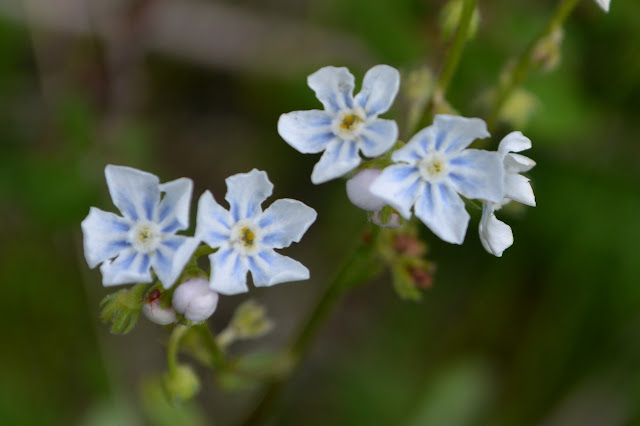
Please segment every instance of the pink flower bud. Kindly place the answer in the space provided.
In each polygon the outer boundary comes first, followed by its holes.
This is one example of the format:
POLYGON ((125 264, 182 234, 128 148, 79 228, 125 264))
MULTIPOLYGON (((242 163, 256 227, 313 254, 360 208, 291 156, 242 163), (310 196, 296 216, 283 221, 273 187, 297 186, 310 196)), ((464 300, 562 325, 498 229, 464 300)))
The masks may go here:
POLYGON ((142 310, 145 316, 151 321, 157 324, 162 325, 167 325, 175 322, 176 318, 176 314, 173 308, 170 306, 166 308, 161 308, 161 302, 160 298, 157 298, 143 304, 142 310))

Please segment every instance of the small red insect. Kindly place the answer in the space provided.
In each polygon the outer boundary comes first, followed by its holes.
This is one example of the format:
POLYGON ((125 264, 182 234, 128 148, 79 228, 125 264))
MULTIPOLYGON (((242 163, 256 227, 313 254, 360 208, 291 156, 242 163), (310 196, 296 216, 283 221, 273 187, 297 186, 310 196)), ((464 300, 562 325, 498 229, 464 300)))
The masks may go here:
POLYGON ((157 304, 161 303, 158 301, 162 298, 162 294, 159 289, 155 289, 150 292, 150 293, 148 297, 142 299, 140 303, 147 303, 150 305, 150 309, 153 310, 153 305, 156 300, 158 300, 157 304))

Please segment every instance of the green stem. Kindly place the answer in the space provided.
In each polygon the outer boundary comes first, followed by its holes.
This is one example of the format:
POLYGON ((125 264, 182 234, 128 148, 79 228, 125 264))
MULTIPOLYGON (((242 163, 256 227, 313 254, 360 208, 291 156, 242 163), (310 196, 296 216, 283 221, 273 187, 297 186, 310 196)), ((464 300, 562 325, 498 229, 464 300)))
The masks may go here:
POLYGON ((464 0, 463 6, 459 22, 453 42, 447 53, 444 64, 437 83, 435 87, 431 101, 424 115, 424 123, 431 123, 435 107, 444 101, 447 89, 457 69, 466 43, 468 39, 469 32, 477 0, 464 0))
POLYGON ((177 360, 177 355, 180 341, 185 334, 188 330, 188 327, 183 325, 176 325, 173 330, 170 337, 167 352, 167 363, 169 374, 173 375, 177 374, 177 369, 178 365, 177 360))
POLYGON ((500 111, 511 94, 516 88, 520 86, 526 77, 529 69, 533 61, 533 56, 536 46, 540 40, 548 36, 563 25, 580 0, 561 0, 551 18, 538 36, 529 44, 527 48, 518 58, 510 72, 499 86, 498 93, 490 114, 488 121, 489 128, 494 128, 497 123, 499 117, 500 111))
POLYGON ((290 350, 294 364, 287 376, 272 382, 268 385, 260 402, 243 425, 265 425, 272 407, 282 391, 287 380, 295 370, 308 351, 313 340, 324 321, 340 300, 342 295, 349 289, 354 287, 371 279, 382 271, 381 262, 376 262, 377 258, 376 243, 377 245, 378 228, 374 227, 371 241, 361 244, 353 253, 334 278, 325 289, 307 320, 302 327, 291 345, 290 350))
POLYGON ((225 369, 226 365, 226 359, 225 354, 218 344, 215 337, 213 335, 206 322, 202 322, 204 323, 194 326, 200 334, 203 342, 211 356, 211 362, 213 366, 219 370, 225 369))

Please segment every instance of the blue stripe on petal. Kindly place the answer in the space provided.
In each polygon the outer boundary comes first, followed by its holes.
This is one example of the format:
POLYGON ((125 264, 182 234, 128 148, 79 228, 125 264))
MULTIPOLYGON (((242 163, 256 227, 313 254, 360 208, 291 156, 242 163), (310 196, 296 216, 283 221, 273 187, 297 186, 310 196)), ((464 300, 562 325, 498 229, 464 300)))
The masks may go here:
POLYGON ((159 214, 159 217, 158 222, 162 222, 163 221, 168 217, 171 212, 171 206, 169 205, 164 205, 161 210, 159 214))
POLYGON ((139 268, 139 273, 141 274, 145 272, 149 269, 150 262, 150 258, 148 254, 145 254, 143 257, 142 261, 139 268))
POLYGON ((135 252, 131 254, 120 263, 119 264, 119 269, 121 270, 125 270, 130 268, 136 258, 138 254, 139 253, 135 252))
POLYGON ((171 265, 169 259, 163 254, 161 250, 157 249, 155 253, 156 253, 156 259, 159 267, 163 269, 163 270, 170 269, 171 265))
POLYGON ((161 232, 166 233, 173 233, 178 230, 181 225, 179 221, 176 219, 174 219, 171 223, 163 228, 162 228, 161 232))
POLYGON ((457 156, 451 159, 450 159, 449 163, 456 166, 467 167, 471 167, 474 165, 465 157, 461 156, 457 156))
POLYGON ((121 203, 124 210, 123 213, 127 214, 132 220, 137 221, 139 218, 135 207, 133 203, 128 199, 124 193, 119 193, 117 196, 121 203))
POLYGON ((232 254, 233 250, 231 249, 226 249, 226 250, 219 254, 218 257, 218 262, 222 263, 226 263, 227 260, 230 255, 232 254))
POLYGON ((132 228, 128 224, 121 221, 114 221, 111 223, 112 229, 109 231, 114 232, 127 232, 132 228))
POLYGON ((264 228, 269 226, 273 224, 275 219, 274 217, 270 216, 264 216, 258 221, 257 225, 261 228, 264 228))
POLYGON ((118 241, 114 241, 109 244, 109 249, 124 249, 130 247, 131 245, 128 241, 124 240, 120 240, 118 241))
POLYGON ((163 245, 173 250, 173 251, 177 251, 180 246, 182 245, 182 241, 178 239, 174 239, 170 240, 167 240, 162 242, 162 246, 163 245))
POLYGON ((145 198, 143 205, 147 220, 153 220, 153 214, 155 206, 155 203, 153 199, 149 198, 145 198))
POLYGON ((227 240, 229 237, 229 235, 223 234, 215 231, 211 231, 207 233, 207 234, 212 242, 216 241, 217 242, 221 242, 227 240))
POLYGON ((393 169, 392 173, 389 174, 390 181, 395 182, 401 181, 406 179, 412 174, 418 171, 418 167, 405 167, 401 168, 397 168, 393 169))
POLYGON ((258 253, 258 256, 270 266, 274 265, 273 264, 273 259, 265 252, 262 252, 258 253))

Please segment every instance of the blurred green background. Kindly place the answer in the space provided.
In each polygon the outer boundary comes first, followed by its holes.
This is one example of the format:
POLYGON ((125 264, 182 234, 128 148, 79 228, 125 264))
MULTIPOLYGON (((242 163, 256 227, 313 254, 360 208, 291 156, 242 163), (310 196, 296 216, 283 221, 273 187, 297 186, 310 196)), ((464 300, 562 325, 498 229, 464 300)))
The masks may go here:
MULTIPOLYGON (((212 373, 201 370, 204 390, 195 402, 172 410, 141 389, 149 376, 163 372, 165 332, 142 318, 131 334, 113 337, 98 319, 98 303, 106 294, 98 271, 89 270, 82 254, 80 223, 92 205, 113 212, 104 180, 104 165, 111 163, 137 167, 159 175, 163 181, 185 176, 195 180, 194 200, 207 188, 220 200, 225 192, 224 177, 255 168, 267 170, 275 186, 274 198, 295 197, 314 207, 320 216, 301 243, 285 251, 311 268, 312 280, 249 293, 266 305, 277 327, 269 337, 234 347, 237 352, 283 347, 357 237, 367 217, 347 201, 342 180, 312 187, 309 177, 317 156, 299 154, 280 139, 275 128, 280 113, 320 107, 306 83, 306 75, 325 65, 348 65, 358 80, 373 64, 386 63, 399 68, 404 76, 421 65, 438 72, 449 42, 441 37, 437 16, 445 1, 407 0, 247 0, 227 1, 111 0, 0 0, 0 323, 0 425, 119 425, 236 424, 252 409, 257 397, 256 389, 228 393, 215 389, 212 373)), ((535 114, 522 130, 534 143, 527 154, 539 163, 530 174, 539 206, 499 216, 512 226, 516 243, 498 260, 484 251, 476 234, 479 213, 474 214, 464 246, 447 245, 425 231, 430 257, 438 266, 434 284, 420 303, 400 301, 386 276, 349 294, 323 329, 310 356, 287 389, 278 425, 640 425, 640 25, 640 2, 613 0, 609 15, 587 0, 581 2, 566 26, 560 66, 551 73, 532 72, 524 87, 537 98, 535 114)), ((494 85, 506 61, 523 50, 544 25, 556 3, 548 0, 479 1, 481 20, 477 35, 467 46, 447 98, 466 117, 481 114, 478 100, 494 85)), ((222 298, 210 326, 219 331, 246 295, 222 298)), ((492 149, 510 128, 493 129, 492 149)), ((387 116, 402 119, 402 98, 387 116)))

